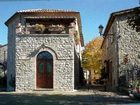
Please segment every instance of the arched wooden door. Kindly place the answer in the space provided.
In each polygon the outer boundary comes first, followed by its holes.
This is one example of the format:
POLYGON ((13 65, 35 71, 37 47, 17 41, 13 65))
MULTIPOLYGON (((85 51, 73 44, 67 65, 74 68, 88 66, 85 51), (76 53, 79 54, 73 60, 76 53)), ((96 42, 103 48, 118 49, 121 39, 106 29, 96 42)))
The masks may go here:
POLYGON ((49 52, 45 51, 44 51, 40 53, 39 53, 37 57, 37 73, 36 71, 37 75, 37 88, 53 88, 53 57, 49 52))

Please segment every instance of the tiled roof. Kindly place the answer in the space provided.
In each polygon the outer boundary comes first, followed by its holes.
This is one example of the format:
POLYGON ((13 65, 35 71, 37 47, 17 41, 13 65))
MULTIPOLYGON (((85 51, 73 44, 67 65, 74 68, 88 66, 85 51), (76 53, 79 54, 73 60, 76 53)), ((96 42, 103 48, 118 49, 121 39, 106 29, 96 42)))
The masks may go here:
POLYGON ((132 8, 128 9, 115 12, 114 12, 110 15, 118 16, 116 15, 121 15, 133 12, 137 10, 139 10, 140 12, 140 7, 134 7, 136 8, 132 8))
MULTIPOLYGON (((80 12, 76 11, 69 10, 65 10, 57 9, 58 10, 52 9, 29 9, 25 10, 22 10, 18 11, 5 22, 6 25, 8 25, 11 20, 18 15, 20 15, 21 17, 22 14, 25 15, 24 18, 61 18, 59 19, 64 18, 72 18, 70 19, 76 18, 78 22, 80 33, 81 36, 82 34, 82 28, 81 23, 80 12), (39 15, 37 15, 35 14, 39 13, 39 15), (30 14, 31 12, 31 16, 30 14), (35 15, 33 15, 34 13, 35 15), (46 15, 47 14, 49 15, 46 15)), ((84 43, 82 40, 82 45, 84 45, 84 43)))
POLYGON ((76 17, 72 16, 28 16, 23 18, 34 19, 38 19, 39 18, 43 19, 44 17, 44 19, 49 18, 47 19, 51 18, 55 18, 62 19, 62 18, 67 19, 74 19, 76 17))
MULTIPOLYGON (((24 14, 29 13, 75 13, 73 14, 77 13, 76 14, 78 13, 79 15, 79 12, 70 10, 66 10, 56 9, 58 10, 52 9, 29 9, 25 10, 22 10, 18 11, 5 22, 6 26, 11 19, 19 14, 23 14, 26 13, 24 14)), ((65 15, 64 16, 65 18, 65 15)), ((58 16, 57 17, 58 19, 58 16)))
POLYGON ((135 12, 137 10, 139 10, 140 12, 140 7, 134 7, 136 8, 132 8, 128 9, 115 12, 114 12, 111 14, 107 24, 104 32, 104 36, 106 36, 107 33, 111 26, 111 25, 113 22, 116 16, 118 16, 130 13, 135 12))
POLYGON ((102 48, 107 35, 108 35, 108 32, 113 22, 116 17, 116 16, 120 16, 126 14, 136 12, 134 11, 139 10, 140 12, 140 7, 134 7, 136 8, 132 8, 119 11, 115 12, 114 12, 111 14, 106 26, 103 34, 104 38, 103 42, 101 46, 101 48, 102 48))
POLYGON ((26 10, 22 10, 18 11, 18 13, 22 13, 35 12, 76 12, 78 11, 67 10, 63 10, 59 9, 55 10, 51 9, 52 10, 48 9, 28 9, 26 10))

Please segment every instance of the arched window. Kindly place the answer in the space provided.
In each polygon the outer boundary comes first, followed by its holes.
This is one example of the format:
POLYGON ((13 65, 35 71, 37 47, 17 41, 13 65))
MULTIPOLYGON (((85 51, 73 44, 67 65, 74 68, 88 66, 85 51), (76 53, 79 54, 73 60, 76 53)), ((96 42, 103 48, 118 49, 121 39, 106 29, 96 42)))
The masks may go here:
POLYGON ((37 57, 37 59, 44 60, 53 60, 53 58, 52 54, 46 51, 42 51, 44 52, 40 52, 37 57))

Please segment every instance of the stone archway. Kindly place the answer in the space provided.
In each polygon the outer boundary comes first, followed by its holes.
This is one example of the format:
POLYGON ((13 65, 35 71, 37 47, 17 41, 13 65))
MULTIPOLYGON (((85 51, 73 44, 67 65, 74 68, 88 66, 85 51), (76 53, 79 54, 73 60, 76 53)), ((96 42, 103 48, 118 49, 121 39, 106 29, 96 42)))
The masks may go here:
POLYGON ((36 68, 37 72, 36 70, 36 76, 37 78, 36 83, 37 81, 36 85, 37 83, 37 88, 53 88, 53 58, 52 54, 47 51, 43 51, 41 52, 37 55, 36 62, 37 62, 36 66, 37 64, 36 68))

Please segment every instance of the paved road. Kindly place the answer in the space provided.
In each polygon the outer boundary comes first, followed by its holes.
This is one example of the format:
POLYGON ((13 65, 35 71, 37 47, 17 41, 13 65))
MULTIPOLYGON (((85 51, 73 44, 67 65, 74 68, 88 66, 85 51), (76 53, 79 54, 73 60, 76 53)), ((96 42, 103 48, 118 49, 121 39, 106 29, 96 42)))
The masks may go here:
POLYGON ((115 93, 111 92, 106 92, 95 90, 91 90, 87 91, 83 91, 67 92, 59 93, 61 92, 49 91, 37 91, 25 93, 6 92, 1 92, 0 95, 0 105, 119 105, 140 105, 140 101, 133 99, 131 99, 127 96, 123 95, 119 95, 115 93))

